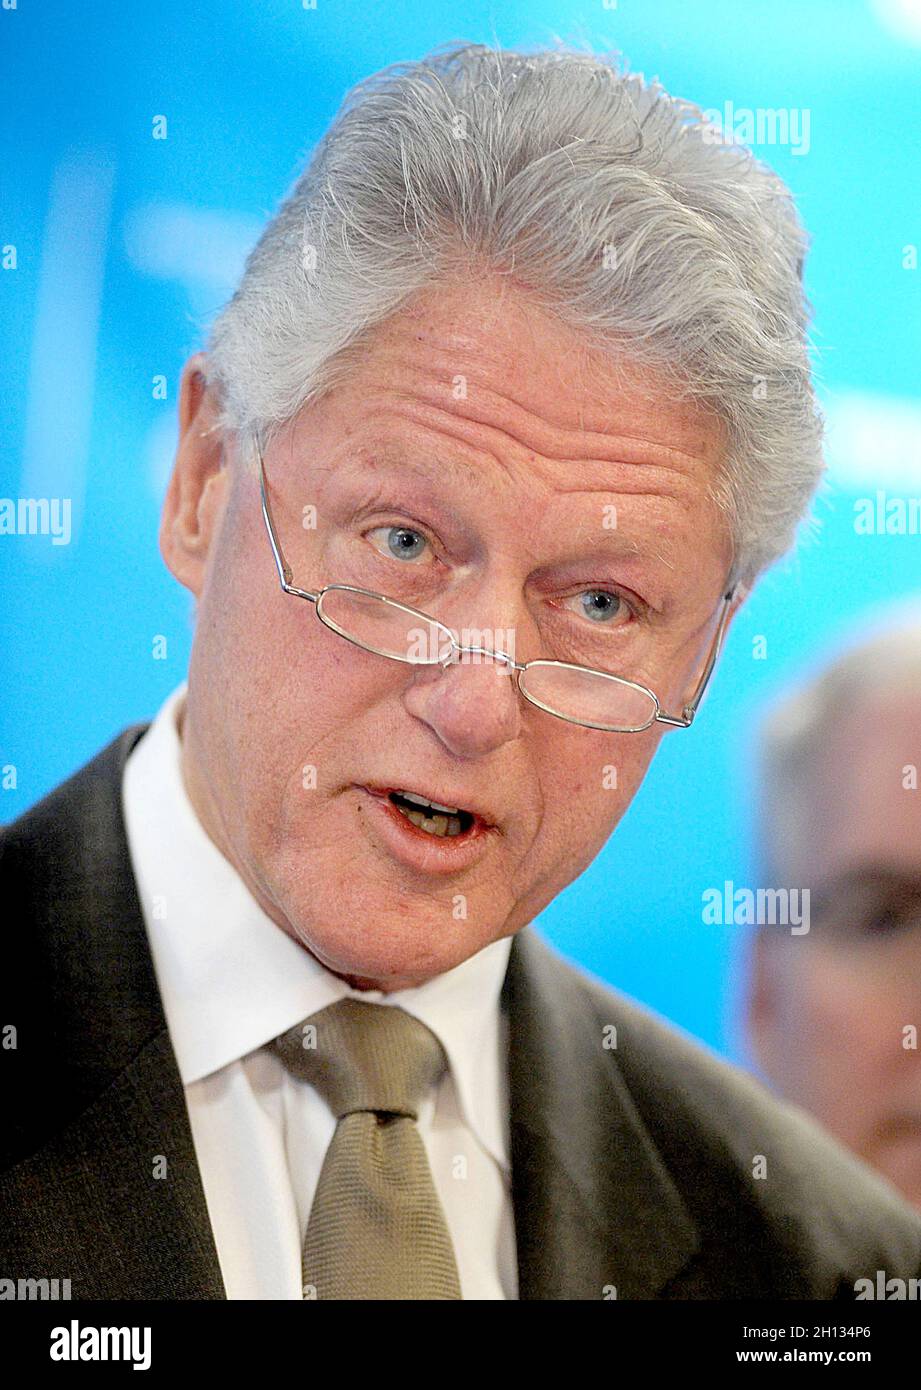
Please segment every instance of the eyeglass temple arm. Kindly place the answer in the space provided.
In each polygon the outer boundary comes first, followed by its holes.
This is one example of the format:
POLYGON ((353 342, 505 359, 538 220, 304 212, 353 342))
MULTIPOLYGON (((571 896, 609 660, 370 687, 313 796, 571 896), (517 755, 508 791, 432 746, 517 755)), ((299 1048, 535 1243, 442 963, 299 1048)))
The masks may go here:
POLYGON ((731 602, 738 586, 734 585, 723 596, 721 614, 705 667, 695 692, 690 701, 685 705, 681 716, 672 716, 659 712, 655 719, 672 727, 687 728, 692 723, 709 682, 721 649, 726 627, 731 611, 731 602))
POLYGON ((275 564, 282 589, 286 592, 309 600, 316 603, 319 595, 293 587, 292 582, 292 572, 284 557, 274 524, 270 506, 263 458, 259 441, 255 438, 254 443, 259 465, 261 506, 264 521, 268 534, 275 564))

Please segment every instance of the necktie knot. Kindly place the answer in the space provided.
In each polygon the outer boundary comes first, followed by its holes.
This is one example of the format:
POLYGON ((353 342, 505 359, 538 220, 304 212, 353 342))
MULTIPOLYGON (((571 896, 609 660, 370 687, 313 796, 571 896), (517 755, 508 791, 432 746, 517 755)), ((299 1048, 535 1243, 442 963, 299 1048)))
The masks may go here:
POLYGON ((448 1063, 440 1041, 424 1024, 398 1006, 370 1004, 347 997, 322 1010, 275 1040, 274 1047, 290 1072, 314 1087, 326 1100, 337 1119, 356 1112, 369 1111, 408 1116, 417 1120, 420 1102, 445 1071, 448 1063))

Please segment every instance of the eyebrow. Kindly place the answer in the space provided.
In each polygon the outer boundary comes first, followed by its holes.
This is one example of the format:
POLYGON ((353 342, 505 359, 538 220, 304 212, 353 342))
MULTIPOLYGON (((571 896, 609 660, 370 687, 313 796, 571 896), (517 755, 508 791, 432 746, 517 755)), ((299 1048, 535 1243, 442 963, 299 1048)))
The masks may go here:
POLYGON ((839 874, 819 891, 823 899, 836 900, 845 893, 850 894, 862 889, 869 889, 881 896, 896 895, 910 899, 921 899, 921 873, 904 870, 876 861, 859 864, 839 874))
POLYGON ((447 458, 439 459, 436 465, 429 464, 387 451, 381 451, 367 461, 370 465, 402 475, 409 473, 426 482, 435 483, 442 472, 447 471, 472 484, 478 482, 475 466, 456 459, 447 458))

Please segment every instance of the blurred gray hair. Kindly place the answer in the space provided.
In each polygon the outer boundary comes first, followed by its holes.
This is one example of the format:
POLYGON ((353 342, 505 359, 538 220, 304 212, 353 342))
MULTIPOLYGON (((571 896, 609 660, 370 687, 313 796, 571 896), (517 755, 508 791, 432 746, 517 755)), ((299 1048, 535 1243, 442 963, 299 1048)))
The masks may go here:
POLYGON ((851 645, 817 673, 775 703, 761 725, 759 742, 760 784, 759 834, 762 881, 776 885, 785 882, 796 851, 811 842, 817 815, 821 815, 815 784, 820 756, 830 740, 836 720, 871 705, 875 699, 903 692, 909 698, 921 698, 921 604, 916 597, 897 603, 875 618, 873 635, 851 645))
POLYGON ((390 66, 356 85, 251 253, 239 287, 214 324, 208 346, 207 381, 216 391, 224 430, 265 439, 348 373, 369 330, 432 282, 480 274, 484 265, 513 278, 531 297, 607 352, 659 371, 670 395, 709 406, 727 426, 728 454, 710 493, 728 517, 735 549, 731 579, 747 584, 790 547, 822 474, 822 424, 811 381, 802 272, 808 241, 785 183, 741 145, 728 142, 696 106, 618 69, 616 61, 564 48, 530 54, 454 43, 419 60, 390 66))

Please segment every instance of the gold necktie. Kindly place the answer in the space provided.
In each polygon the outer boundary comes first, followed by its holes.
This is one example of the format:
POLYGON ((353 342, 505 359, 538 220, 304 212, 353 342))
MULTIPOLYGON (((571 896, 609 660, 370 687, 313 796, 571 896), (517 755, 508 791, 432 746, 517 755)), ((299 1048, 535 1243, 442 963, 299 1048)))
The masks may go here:
POLYGON ((320 1173, 303 1245, 302 1272, 305 1298, 364 1300, 389 1299, 458 1299, 462 1297, 453 1246, 416 1122, 420 1101, 446 1070, 447 1060, 439 1041, 424 1024, 397 1006, 370 1004, 346 997, 288 1031, 273 1044, 290 1072, 315 1087, 331 1107, 338 1123, 320 1173))

